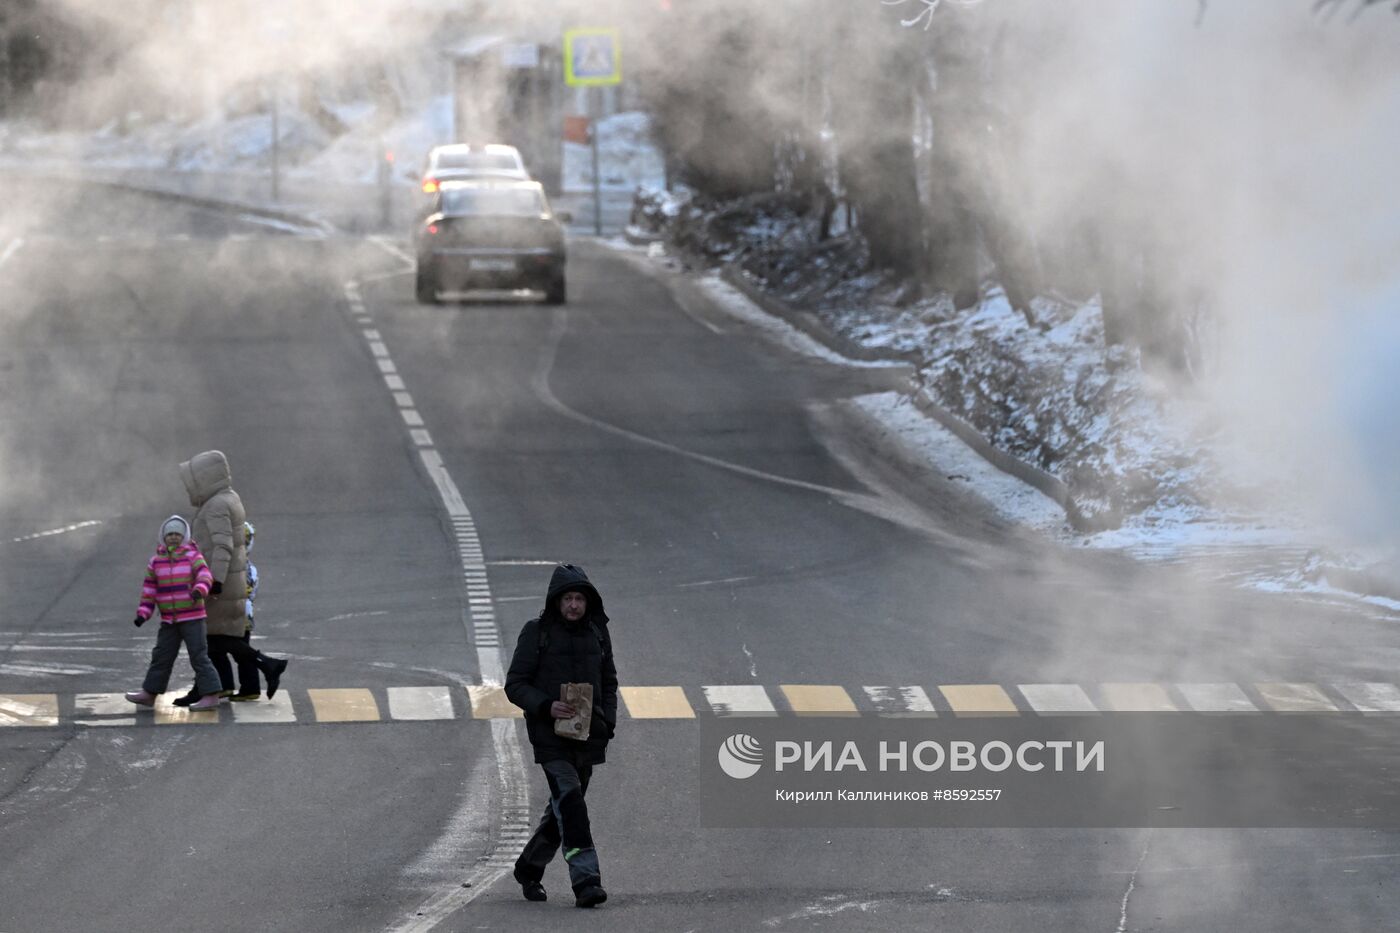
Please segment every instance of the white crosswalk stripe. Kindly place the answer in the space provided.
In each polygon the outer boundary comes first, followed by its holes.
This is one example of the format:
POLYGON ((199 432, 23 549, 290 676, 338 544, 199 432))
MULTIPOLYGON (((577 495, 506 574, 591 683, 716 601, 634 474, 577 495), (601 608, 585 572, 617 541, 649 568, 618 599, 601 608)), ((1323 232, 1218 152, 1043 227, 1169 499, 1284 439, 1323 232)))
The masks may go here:
POLYGON ((769 716, 776 715, 776 710, 764 687, 756 685, 716 685, 702 687, 702 692, 716 716, 769 716))
POLYGON ((1019 684, 1018 688, 1033 710, 1041 714, 1079 714, 1097 712, 1097 708, 1082 688, 1076 684, 1019 684))

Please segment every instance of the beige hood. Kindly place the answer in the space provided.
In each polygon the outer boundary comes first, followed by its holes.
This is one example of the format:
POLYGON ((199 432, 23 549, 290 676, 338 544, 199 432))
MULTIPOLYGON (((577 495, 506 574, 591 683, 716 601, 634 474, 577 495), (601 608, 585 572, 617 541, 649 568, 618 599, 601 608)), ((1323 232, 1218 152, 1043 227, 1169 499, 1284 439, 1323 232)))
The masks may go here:
POLYGON ((218 491, 231 487, 231 473, 226 456, 221 451, 211 450, 197 454, 189 460, 180 464, 179 471, 188 494, 191 505, 199 507, 218 491))

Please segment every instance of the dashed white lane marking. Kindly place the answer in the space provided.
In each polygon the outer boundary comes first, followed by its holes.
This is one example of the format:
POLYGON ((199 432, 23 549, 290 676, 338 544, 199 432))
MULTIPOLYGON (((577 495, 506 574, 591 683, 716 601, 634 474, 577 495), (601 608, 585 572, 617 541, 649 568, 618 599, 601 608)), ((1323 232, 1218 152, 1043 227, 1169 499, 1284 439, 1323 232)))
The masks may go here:
POLYGON ((461 516, 470 515, 455 484, 446 470, 439 452, 434 449, 419 450, 421 460, 438 490, 444 506, 450 516, 461 516))
MULTIPOLYGON (((475 642, 481 687, 499 689, 505 676, 499 634, 485 573, 484 557, 473 519, 447 469, 387 350, 380 333, 365 326, 373 322, 363 306, 359 283, 347 283, 346 294, 389 390, 454 528, 459 558, 469 589, 464 624, 469 641, 475 642)), ((514 858, 514 841, 529 832, 528 785, 517 726, 508 719, 492 720, 492 740, 500 788, 500 821, 492 849, 463 884, 454 883, 428 899, 402 922, 389 927, 397 933, 431 930, 506 875, 514 858)), ((389 691, 391 716, 398 718, 453 718, 452 700, 444 688, 398 688, 389 691)), ((453 818, 431 848, 457 852, 464 842, 455 828, 477 804, 480 795, 464 794, 453 818)), ((372 243, 407 262, 413 270, 413 258, 383 238, 373 237, 372 243)))
POLYGON ((22 536, 13 538, 11 543, 19 543, 57 535, 74 531, 89 527, 97 526, 102 524, 102 520, 89 520, 22 536))
POLYGON ((17 237, 6 246, 3 252, 0 252, 0 265, 2 265, 12 257, 26 243, 25 239, 21 237, 17 237))

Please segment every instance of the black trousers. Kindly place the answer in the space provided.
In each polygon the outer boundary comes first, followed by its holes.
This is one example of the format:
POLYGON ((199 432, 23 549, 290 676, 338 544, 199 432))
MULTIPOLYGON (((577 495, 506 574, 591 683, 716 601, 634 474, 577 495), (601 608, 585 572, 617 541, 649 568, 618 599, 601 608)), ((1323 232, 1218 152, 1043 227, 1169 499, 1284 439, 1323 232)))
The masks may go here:
POLYGON ((265 655, 250 646, 250 632, 241 637, 218 635, 208 636, 210 658, 219 675, 222 690, 234 690, 234 679, 230 656, 237 662, 239 693, 261 694, 259 673, 268 661, 265 655))
POLYGON ((561 847, 568 865, 571 885, 575 893, 588 886, 601 885, 600 869, 592 837, 585 797, 593 766, 570 760, 554 760, 542 764, 550 792, 550 799, 531 838, 527 842, 515 865, 514 876, 519 883, 541 880, 546 867, 561 847))

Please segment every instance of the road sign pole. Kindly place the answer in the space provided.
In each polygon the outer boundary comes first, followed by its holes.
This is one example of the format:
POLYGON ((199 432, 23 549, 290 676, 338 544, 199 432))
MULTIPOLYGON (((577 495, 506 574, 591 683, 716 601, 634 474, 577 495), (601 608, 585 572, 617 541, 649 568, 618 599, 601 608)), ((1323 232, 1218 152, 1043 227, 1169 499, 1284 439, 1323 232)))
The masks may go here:
POLYGON ((581 28, 566 30, 564 36, 564 78, 569 87, 589 87, 590 138, 593 166, 594 235, 601 236, 601 189, 598 134, 598 123, 602 113, 601 86, 618 84, 621 80, 621 64, 618 29, 613 28, 581 28))
POLYGON ((595 236, 601 236, 602 231, 601 216, 601 192, 598 133, 600 104, 601 88, 590 88, 590 110, 593 115, 590 121, 590 136, 592 157, 594 216, 595 236))
POLYGON ((275 203, 280 200, 279 180, 280 170, 280 155, 279 151, 280 135, 277 86, 274 78, 271 93, 270 111, 271 123, 271 199, 275 203))

